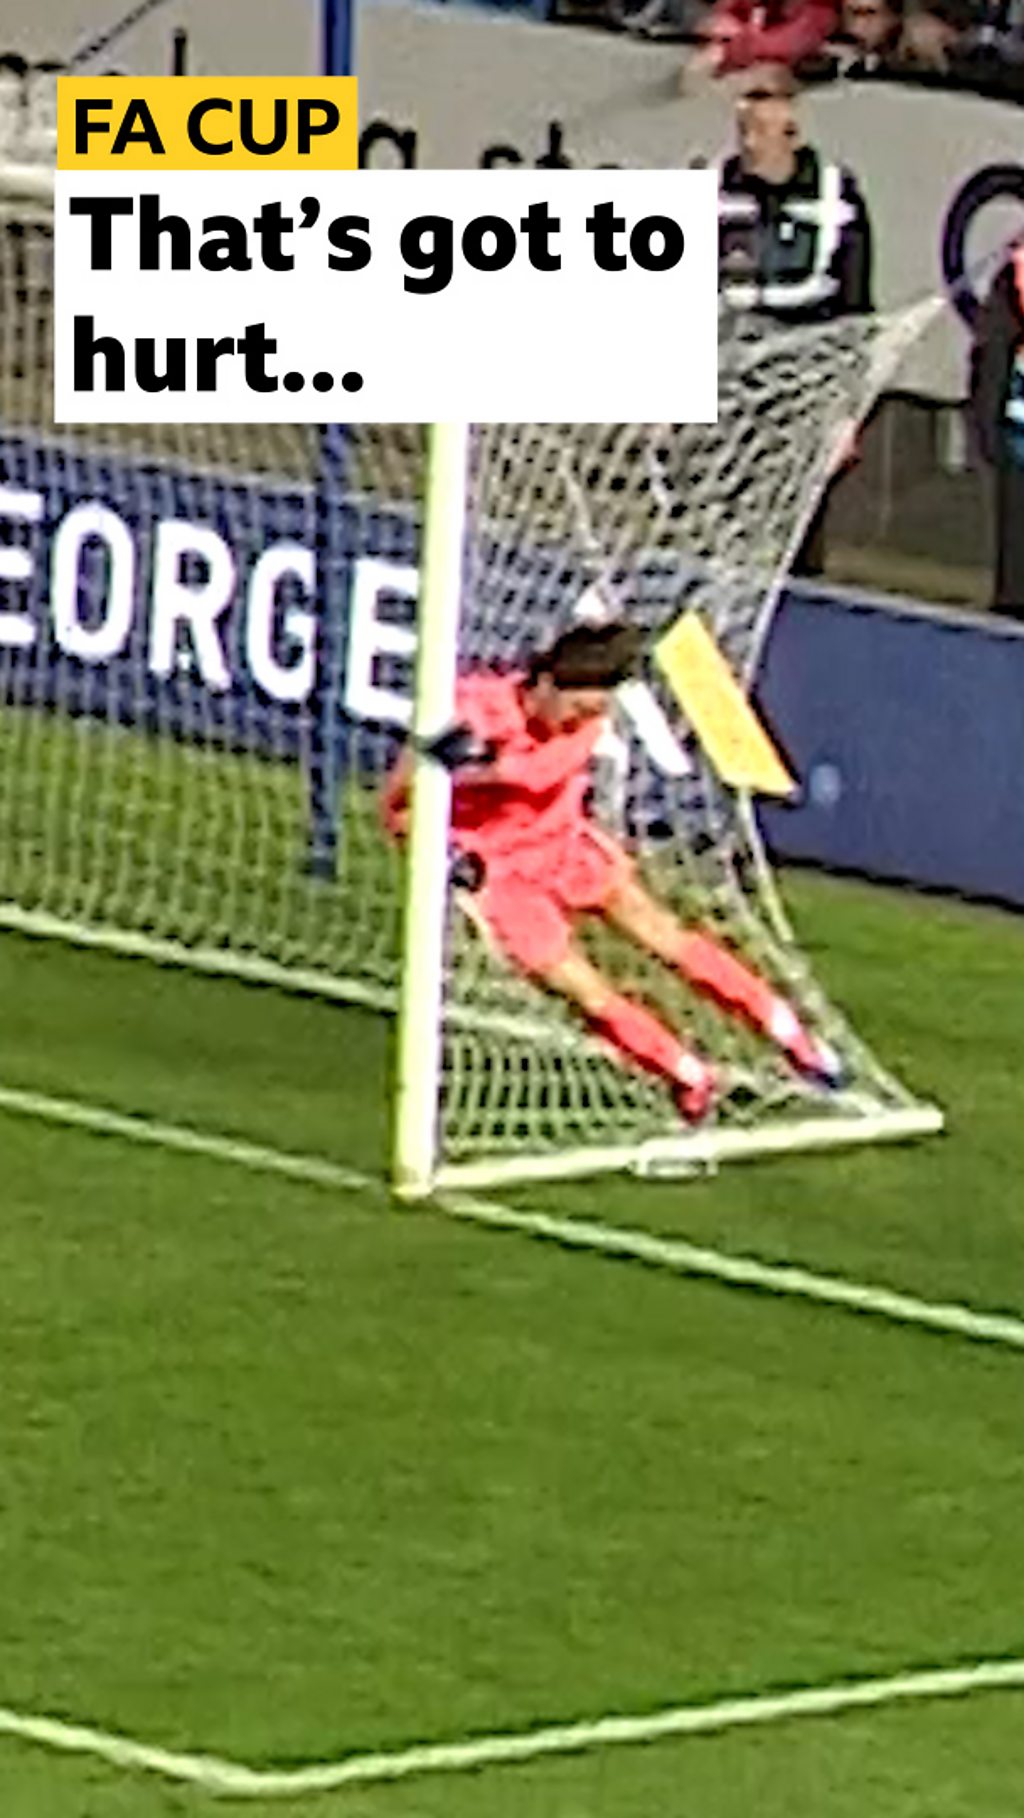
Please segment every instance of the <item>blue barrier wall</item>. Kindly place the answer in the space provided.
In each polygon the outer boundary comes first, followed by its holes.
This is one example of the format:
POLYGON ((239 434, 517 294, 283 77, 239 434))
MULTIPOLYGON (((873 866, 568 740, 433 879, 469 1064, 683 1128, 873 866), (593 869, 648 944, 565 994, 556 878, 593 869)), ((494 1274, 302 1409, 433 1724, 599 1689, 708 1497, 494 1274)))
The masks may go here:
POLYGON ((773 626, 758 691, 760 703, 802 782, 801 797, 794 807, 764 811, 763 824, 771 850, 780 856, 1024 906, 1024 631, 979 617, 795 588, 786 599, 773 626))
MULTIPOLYGON (((32 436, 0 436, 0 602, 0 699, 104 717, 188 739, 197 735, 305 764, 314 855, 333 861, 339 788, 346 768, 379 768, 388 750, 378 727, 348 718, 342 696, 350 652, 350 594, 362 562, 380 559, 413 568, 417 553, 414 527, 405 514, 345 496, 344 461, 325 444, 316 488, 215 479, 157 463, 72 455, 32 436), (172 664, 154 667, 152 633, 160 579, 161 526, 192 522, 222 541, 235 583, 216 620, 221 679, 202 673, 194 638, 182 633, 172 664), (263 601, 262 664, 252 669, 253 577, 268 549, 315 549, 307 584, 287 573, 263 601), (78 544, 75 569, 56 587, 53 553, 70 513, 89 500, 101 501, 116 533, 78 544), (119 635, 88 661, 74 654, 74 632, 102 631, 112 612, 117 570, 130 590, 119 635), (295 632, 301 622, 316 645, 303 690, 289 686, 303 655, 295 632)), ((769 640, 758 691, 760 705, 803 785, 796 805, 764 812, 765 835, 777 856, 1024 905, 1024 631, 981 618, 796 587, 783 600, 769 640)), ((512 563, 526 563, 537 596, 549 604, 575 597, 586 577, 563 553, 534 547, 483 565, 492 648, 477 653, 484 662, 507 654, 522 634, 519 603, 531 589, 505 586, 512 563)), ((633 799, 637 826, 658 838, 685 824, 688 783, 671 784, 634 751, 633 799)), ((633 610, 653 622, 686 589, 687 577, 676 563, 634 576, 633 610)), ((203 562, 184 557, 181 583, 203 587, 203 562)), ((379 680, 406 692, 407 659, 388 682, 388 659, 381 660, 379 680)), ((699 763, 695 779, 705 810, 710 783, 699 763)), ((415 610, 412 597, 394 602, 407 624, 415 610)))
MULTIPOLYGON (((355 564, 364 556, 414 562, 417 548, 407 515, 344 495, 343 467, 324 454, 320 487, 202 473, 185 465, 74 451, 38 438, 0 433, 0 546, 9 552, 0 567, 0 699, 140 725, 180 738, 220 739, 274 756, 296 756, 301 729, 328 711, 340 718, 335 681, 343 669, 348 593, 355 564), (160 673, 152 658, 153 608, 160 581, 160 531, 167 526, 213 532, 231 566, 230 594, 211 631, 224 677, 216 682, 203 673, 185 623, 177 629, 171 673, 160 673), (315 564, 308 588, 290 571, 275 581, 267 644, 276 690, 259 682, 246 649, 251 584, 258 562, 269 550, 315 551, 315 564), (101 504, 108 528, 81 539, 63 589, 56 587, 54 544, 77 507, 101 504), (103 657, 82 658, 69 650, 66 627, 93 634, 110 621, 119 580, 128 588, 131 608, 103 657), (290 621, 298 613, 315 622, 316 662, 299 699, 289 690, 289 678, 303 655, 290 621)), ((208 562, 187 549, 170 560, 175 580, 202 591, 208 562)))

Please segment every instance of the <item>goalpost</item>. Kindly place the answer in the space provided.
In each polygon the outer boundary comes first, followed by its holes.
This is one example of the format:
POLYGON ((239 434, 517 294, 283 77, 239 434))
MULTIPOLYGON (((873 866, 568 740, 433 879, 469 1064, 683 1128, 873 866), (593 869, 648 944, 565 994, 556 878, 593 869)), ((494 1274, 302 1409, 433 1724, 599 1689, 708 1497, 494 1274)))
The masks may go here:
POLYGON ((732 1159, 906 1138, 940 1129, 941 1114, 912 1098, 860 1041, 819 989, 794 939, 766 860, 750 795, 725 786, 658 667, 658 644, 680 621, 699 622, 749 691, 788 564, 852 421, 863 416, 929 312, 929 306, 883 321, 858 318, 792 335, 747 324, 725 325, 718 425, 441 425, 432 432, 415 729, 418 750, 450 724, 456 673, 514 666, 588 612, 627 617, 647 634, 643 677, 618 690, 611 731, 593 776, 596 818, 633 851, 642 879, 688 924, 709 933, 755 968, 841 1056, 848 1083, 831 1094, 800 1081, 770 1046, 596 923, 582 937, 607 976, 655 1010, 714 1062, 725 1087, 721 1106, 707 1126, 687 1130, 665 1088, 621 1063, 560 1003, 538 990, 498 955, 465 890, 451 888, 448 830, 449 777, 429 756, 417 758, 407 885, 394 1178, 403 1194, 626 1168, 649 1174, 692 1172, 732 1159))
POLYGON ((658 1083, 623 1068, 560 1007, 514 973, 493 950, 469 896, 449 883, 446 773, 421 765, 411 852, 403 856, 382 834, 379 787, 408 729, 418 635, 417 731, 429 736, 449 718, 457 668, 514 665, 597 602, 637 620, 651 649, 684 612, 700 624, 748 692, 788 563, 826 479, 837 436, 868 409, 920 324, 914 316, 842 323, 791 337, 725 324, 718 426, 508 424, 439 426, 431 442, 413 425, 322 432, 302 426, 55 427, 52 417, 52 174, 9 156, 0 180, 0 925, 396 1011, 401 996, 395 1181, 403 1193, 618 1167, 684 1171, 734 1157, 920 1134, 941 1125, 871 1055, 822 996, 790 932, 760 841, 752 799, 724 786, 653 662, 619 697, 594 773, 595 812, 630 848, 655 893, 743 956, 843 1055, 850 1084, 828 1100, 794 1078, 765 1043, 599 932, 595 951, 603 966, 717 1062, 727 1090, 710 1126, 687 1132, 658 1083))

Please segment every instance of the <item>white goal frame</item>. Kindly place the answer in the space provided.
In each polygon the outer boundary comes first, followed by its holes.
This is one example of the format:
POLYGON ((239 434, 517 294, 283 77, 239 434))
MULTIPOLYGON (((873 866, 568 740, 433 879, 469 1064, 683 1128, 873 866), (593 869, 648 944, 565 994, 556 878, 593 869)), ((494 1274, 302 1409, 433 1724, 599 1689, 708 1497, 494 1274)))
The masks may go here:
MULTIPOLYGON (((605 1140, 593 1146, 448 1162, 440 1152, 439 1125, 444 1023, 444 946, 448 904, 448 827, 450 780, 442 767, 419 758, 415 765, 410 849, 406 868, 405 939, 400 990, 397 1081, 392 1174, 397 1193, 411 1201, 439 1190, 474 1188, 627 1169, 649 1176, 702 1174, 727 1161, 927 1136, 943 1128, 942 1112, 928 1104, 859 1107, 847 1097, 837 1115, 808 1113, 781 1124, 699 1129, 622 1145, 605 1140)), ((419 647, 414 725, 418 740, 428 739, 450 721, 456 671, 462 558, 466 528, 469 425, 436 425, 431 433, 419 610, 419 647)), ((89 947, 389 1011, 396 1007, 392 990, 353 974, 282 963, 256 952, 175 941, 129 927, 96 925, 14 900, 0 901, 0 927, 89 947)), ((45 213, 52 206, 53 170, 31 163, 5 163, 0 170, 0 189, 7 200, 45 213)), ((749 843, 775 917, 781 917, 752 813, 741 801, 749 843)), ((554 1045, 566 1038, 537 1015, 537 1042, 554 1045)), ((486 1009, 480 1019, 501 1039, 501 1017, 486 1009)), ((448 1012, 451 1024, 467 1021, 463 1004, 448 1012)))
MULTIPOLYGON (((626 1145, 571 1146, 560 1152, 446 1163, 440 1154, 439 1121, 444 1021, 444 949, 449 886, 449 820, 452 781, 444 767, 423 754, 424 744, 450 724, 454 700, 468 484, 469 424, 435 424, 430 439, 413 739, 412 813, 406 882, 405 939, 400 997, 393 1181, 399 1197, 417 1201, 439 1191, 462 1191, 628 1170, 644 1178, 684 1178, 712 1173, 723 1163, 910 1140, 936 1134, 944 1128, 943 1112, 934 1104, 918 1103, 882 1110, 872 1107, 846 1115, 810 1115, 778 1126, 768 1123, 750 1128, 699 1128, 626 1145)), ((783 916, 753 813, 745 813, 748 836, 778 917, 783 916)))

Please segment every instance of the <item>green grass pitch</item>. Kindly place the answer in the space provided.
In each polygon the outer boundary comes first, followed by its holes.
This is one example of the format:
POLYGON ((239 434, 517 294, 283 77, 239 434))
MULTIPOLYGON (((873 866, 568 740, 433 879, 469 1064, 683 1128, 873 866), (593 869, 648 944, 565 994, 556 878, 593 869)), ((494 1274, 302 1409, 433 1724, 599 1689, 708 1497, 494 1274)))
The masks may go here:
MULTIPOLYGON (((320 1761, 363 1750, 1024 1653, 1024 1470, 1021 1355, 459 1226, 433 1211, 397 1211, 378 1190, 335 1194, 208 1161, 0 1115, 2 1472, 0 1506, 0 1704, 94 1724, 177 1750, 207 1750, 256 1765, 320 1761)), ((946 1106, 950 1133, 916 1148, 752 1166, 701 1184, 645 1186, 624 1179, 531 1191, 524 1202, 984 1308, 1024 1314, 1020 988, 1024 927, 1007 916, 802 878, 788 885, 798 930, 831 993, 909 1084, 946 1106)), ((0 942, 0 1082, 326 1155, 379 1178, 386 1158, 390 1028, 369 1014, 7 935, 0 942)), ((240 1808, 349 1818, 949 1818, 1012 1818, 1024 1783, 1024 1695, 1016 1691, 240 1808)), ((208 1796, 0 1739, 0 1811, 15 1818, 184 1818, 226 1808, 208 1796)))

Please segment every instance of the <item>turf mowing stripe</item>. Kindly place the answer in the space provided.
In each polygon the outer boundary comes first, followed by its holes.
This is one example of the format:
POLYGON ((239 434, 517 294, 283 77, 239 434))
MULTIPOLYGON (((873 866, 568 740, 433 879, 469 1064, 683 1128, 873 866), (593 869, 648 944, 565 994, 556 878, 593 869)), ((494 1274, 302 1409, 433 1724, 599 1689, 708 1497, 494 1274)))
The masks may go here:
MULTIPOLYGON (((424 1209, 494 1230, 520 1233, 568 1248, 732 1286, 826 1305, 952 1336, 1024 1352, 1024 1318, 976 1311, 958 1303, 933 1303, 885 1287, 813 1272, 796 1265, 777 1265, 631 1229, 518 1208, 464 1194, 449 1194, 424 1203, 424 1209)), ((141 1145, 166 1149, 336 1191, 370 1192, 383 1199, 391 1198, 387 1181, 318 1157, 270 1148, 243 1140, 122 1113, 100 1106, 0 1085, 0 1110, 141 1145)))
POLYGON ((965 1667, 916 1671, 889 1677, 847 1681, 778 1694, 765 1694, 669 1708, 635 1716, 618 1715, 387 1751, 351 1755, 340 1760, 287 1770, 261 1770, 207 1754, 177 1753, 82 1725, 0 1709, 0 1733, 56 1751, 89 1756, 123 1770, 140 1771, 225 1796, 256 1799, 287 1798, 438 1773, 453 1774, 630 1744, 642 1744, 844 1714, 999 1690, 1024 1690, 1024 1659, 979 1662, 965 1667))

